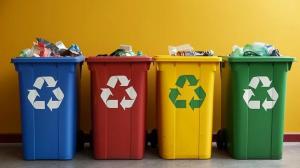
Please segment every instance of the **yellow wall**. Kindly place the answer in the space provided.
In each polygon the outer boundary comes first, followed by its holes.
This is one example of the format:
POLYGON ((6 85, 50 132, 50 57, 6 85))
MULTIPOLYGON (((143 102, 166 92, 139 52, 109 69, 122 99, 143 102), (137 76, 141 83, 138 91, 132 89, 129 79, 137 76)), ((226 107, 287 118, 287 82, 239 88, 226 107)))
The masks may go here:
MULTIPOLYGON (((22 48, 30 47, 35 37, 43 37, 51 41, 63 40, 68 45, 72 42, 78 43, 86 56, 111 52, 121 44, 132 44, 136 50, 140 49, 149 55, 166 54, 168 45, 175 44, 190 43, 197 49, 212 49, 219 55, 228 54, 234 44, 242 45, 248 42, 263 41, 276 45, 284 55, 300 56, 299 42, 300 38, 300 0, 254 0, 250 1, 232 0, 221 1, 217 0, 114 0, 54 0, 50 1, 32 0, 0 0, 0 7, 0 129, 0 133, 20 133, 20 120, 17 75, 12 64, 9 63, 11 58, 17 55, 22 48)), ((298 111, 300 90, 297 86, 299 81, 300 71, 299 63, 295 63, 289 75, 287 94, 286 119, 286 132, 300 132, 299 119, 300 115, 298 111)), ((89 73, 85 64, 82 83, 81 123, 81 127, 85 130, 89 129, 89 73)), ((217 130, 220 124, 220 84, 218 79, 216 88, 215 115, 214 130, 217 130)), ((153 93, 155 74, 152 68, 150 75, 150 87, 149 115, 152 119, 155 106, 153 93)), ((153 127, 153 123, 148 123, 149 127, 153 127)))

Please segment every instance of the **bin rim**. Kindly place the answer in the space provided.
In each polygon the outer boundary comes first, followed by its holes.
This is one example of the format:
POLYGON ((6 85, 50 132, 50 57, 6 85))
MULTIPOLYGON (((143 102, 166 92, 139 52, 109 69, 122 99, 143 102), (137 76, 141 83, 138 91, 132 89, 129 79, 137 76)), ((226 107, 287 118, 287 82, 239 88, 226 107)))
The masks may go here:
POLYGON ((156 55, 154 58, 155 61, 158 62, 221 62, 222 60, 222 58, 217 56, 179 56, 163 55, 156 55))
POLYGON ((84 56, 82 55, 78 56, 74 56, 76 57, 71 56, 63 57, 45 57, 16 57, 11 59, 11 63, 76 63, 83 62, 84 60, 84 56))
POLYGON ((224 60, 222 61, 233 62, 265 62, 292 62, 296 61, 295 57, 287 56, 245 56, 237 57, 223 56, 219 56, 224 60))
POLYGON ((153 62, 153 61, 152 57, 146 56, 91 56, 84 59, 89 63, 101 63, 105 62, 112 63, 129 62, 153 62))

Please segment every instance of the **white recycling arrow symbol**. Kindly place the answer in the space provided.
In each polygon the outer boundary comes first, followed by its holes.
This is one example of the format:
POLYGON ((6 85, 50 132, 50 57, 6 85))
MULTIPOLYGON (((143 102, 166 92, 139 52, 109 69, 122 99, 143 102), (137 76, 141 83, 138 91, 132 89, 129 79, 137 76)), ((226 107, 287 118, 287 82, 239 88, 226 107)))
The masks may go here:
POLYGON ((58 87, 56 88, 57 81, 51 76, 43 76, 36 78, 36 79, 33 85, 36 89, 35 89, 30 89, 27 97, 29 101, 35 109, 44 109, 46 108, 46 104, 45 101, 36 101, 36 98, 40 96, 37 90, 41 90, 45 82, 47 85, 47 87, 51 88, 55 88, 55 89, 52 90, 52 92, 57 100, 53 100, 52 96, 47 103, 47 107, 52 111, 54 109, 58 109, 64 97, 64 94, 60 88, 61 87, 58 87))
POLYGON ((111 76, 108 81, 107 84, 110 88, 105 88, 101 88, 101 92, 100 96, 102 100, 108 108, 118 108, 120 103, 120 105, 125 111, 126 109, 127 108, 131 108, 133 105, 137 97, 137 94, 135 90, 132 86, 129 87, 125 90, 127 94, 130 99, 126 99, 125 95, 120 102, 119 104, 119 100, 110 100, 109 97, 112 96, 113 96, 113 94, 110 89, 111 88, 113 89, 114 89, 118 81, 120 82, 120 86, 126 87, 129 85, 130 81, 131 80, 128 80, 127 76, 122 75, 118 75, 116 76, 111 76))
POLYGON ((108 81, 107 86, 110 86, 111 88, 115 88, 115 87, 117 83, 118 80, 121 84, 120 86, 128 86, 128 85, 130 81, 126 76, 111 76, 108 81))
POLYGON ((43 101, 35 101, 36 97, 39 97, 39 95, 37 91, 35 90, 27 90, 29 91, 28 98, 30 102, 33 106, 35 109, 45 109, 45 102, 43 101))
POLYGON ((264 108, 265 111, 272 109, 275 105, 279 97, 279 96, 275 88, 273 87, 270 88, 272 81, 266 76, 257 76, 252 78, 249 84, 249 87, 253 88, 255 90, 260 82, 262 83, 262 87, 269 88, 267 91, 268 94, 272 100, 267 100, 267 98, 266 97, 262 103, 258 100, 251 100, 252 97, 255 96, 255 95, 252 90, 253 89, 244 89, 244 91, 243 98, 247 105, 250 109, 261 109, 261 107, 264 108))

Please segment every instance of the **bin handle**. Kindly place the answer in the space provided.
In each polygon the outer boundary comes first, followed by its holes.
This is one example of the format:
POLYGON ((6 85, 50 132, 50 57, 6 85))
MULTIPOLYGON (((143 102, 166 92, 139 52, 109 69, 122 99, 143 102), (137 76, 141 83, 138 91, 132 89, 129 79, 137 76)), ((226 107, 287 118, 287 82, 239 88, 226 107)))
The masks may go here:
POLYGON ((290 71, 292 66, 292 63, 294 62, 289 62, 288 65, 288 71, 290 71))
POLYGON ((82 70, 83 62, 81 62, 80 65, 80 79, 82 76, 82 70))
POLYGON ((220 70, 221 72, 224 67, 225 69, 225 62, 221 61, 223 62, 220 62, 220 70))

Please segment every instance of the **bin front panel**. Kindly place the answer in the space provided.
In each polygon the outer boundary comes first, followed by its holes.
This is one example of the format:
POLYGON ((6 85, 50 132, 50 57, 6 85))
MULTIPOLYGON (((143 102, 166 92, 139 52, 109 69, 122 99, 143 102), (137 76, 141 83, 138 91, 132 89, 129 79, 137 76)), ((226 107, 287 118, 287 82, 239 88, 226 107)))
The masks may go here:
POLYGON ((234 158, 241 159, 281 159, 283 136, 283 124, 284 118, 286 75, 289 68, 289 63, 280 62, 276 63, 269 62, 259 63, 243 63, 231 63, 231 93, 227 96, 231 95, 232 100, 230 103, 230 108, 227 112, 229 117, 227 122, 232 122, 232 125, 227 123, 228 141, 229 152, 230 151, 234 158))
POLYGON ((145 130, 145 121, 147 86, 147 72, 150 63, 132 63, 129 62, 125 63, 88 63, 91 71, 91 82, 93 122, 93 133, 94 157, 97 159, 142 159, 144 154, 145 130))
POLYGON ((24 153, 24 158, 29 160, 40 159, 72 159, 75 152, 77 121, 77 76, 80 70, 80 64, 66 63, 63 64, 59 63, 16 63, 16 68, 19 72, 21 112, 22 116, 23 149, 24 153))
POLYGON ((159 150, 160 156, 166 159, 178 159, 182 158, 199 159, 207 159, 211 157, 212 120, 213 102, 213 97, 214 75, 218 63, 202 63, 198 62, 188 63, 182 63, 178 62, 174 63, 168 62, 158 62, 158 85, 157 89, 158 103, 158 123, 159 145, 159 150))
POLYGON ((273 81, 273 65, 266 63, 261 63, 257 64, 249 64, 249 72, 250 70, 248 81, 249 81, 248 85, 255 83, 250 80, 260 79, 256 89, 250 87, 244 86, 244 88, 251 88, 254 94, 251 98, 249 102, 259 101, 261 106, 254 109, 250 109, 255 106, 249 103, 248 110, 248 148, 247 157, 252 158, 261 158, 265 156, 271 156, 271 144, 272 140, 271 136, 272 130, 272 116, 274 112, 272 109, 268 109, 267 105, 264 105, 264 102, 272 101, 270 95, 268 95, 267 90, 275 85, 271 83, 270 87, 266 87, 262 81, 273 81))

